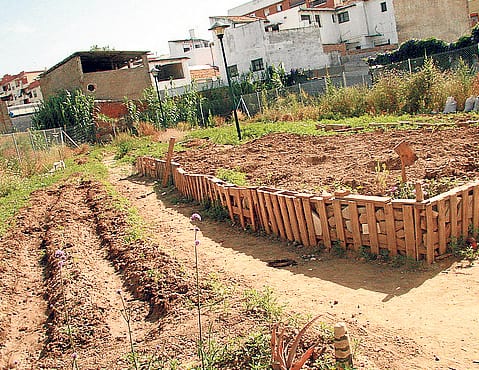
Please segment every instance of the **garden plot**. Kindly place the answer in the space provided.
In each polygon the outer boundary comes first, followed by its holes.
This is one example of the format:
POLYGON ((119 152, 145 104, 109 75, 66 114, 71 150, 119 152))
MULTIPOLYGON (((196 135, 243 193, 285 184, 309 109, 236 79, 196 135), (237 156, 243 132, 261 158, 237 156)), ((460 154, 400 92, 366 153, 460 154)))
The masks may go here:
POLYGON ((217 175, 218 169, 228 169, 245 173, 249 184, 255 186, 269 186, 282 189, 320 194, 324 191, 331 191, 349 189, 363 195, 389 196, 396 191, 395 197, 414 197, 411 188, 403 194, 398 193, 401 174, 401 160, 393 149, 404 140, 418 156, 418 160, 406 169, 407 179, 413 183, 420 180, 430 184, 425 185, 426 194, 429 188, 436 193, 450 189, 459 183, 479 177, 479 127, 463 127, 437 130, 430 129, 378 131, 361 133, 352 135, 338 134, 327 136, 311 136, 279 133, 269 135, 238 146, 222 146, 210 144, 206 141, 198 142, 199 147, 175 154, 174 158, 187 172, 211 175, 217 175))

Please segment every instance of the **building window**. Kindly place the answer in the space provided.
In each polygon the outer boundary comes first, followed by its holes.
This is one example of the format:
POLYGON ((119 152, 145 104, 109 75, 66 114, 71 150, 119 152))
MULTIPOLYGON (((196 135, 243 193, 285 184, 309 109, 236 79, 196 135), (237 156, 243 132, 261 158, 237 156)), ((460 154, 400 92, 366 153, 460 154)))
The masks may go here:
POLYGON ((277 4, 276 8, 277 10, 277 12, 281 12, 283 9, 283 8, 282 4, 277 4))
POLYGON ((336 23, 336 15, 334 14, 332 14, 332 22, 335 23, 336 23))
POLYGON ((386 12, 387 10, 387 6, 386 2, 383 2, 379 5, 381 5, 381 10, 382 12, 386 12))
POLYGON ((230 77, 235 77, 239 76, 237 65, 231 65, 233 66, 228 66, 228 73, 230 77))
POLYGON ((349 21, 350 20, 349 18, 349 14, 346 10, 346 12, 339 13, 338 16, 338 22, 340 23, 344 23, 349 21))
POLYGON ((253 60, 251 62, 252 71, 254 72, 257 71, 264 70, 264 68, 263 59, 261 58, 253 60))
POLYGON ((310 1, 310 7, 314 7, 322 4, 325 4, 327 0, 313 0, 315 1, 310 1))
POLYGON ((190 51, 191 50, 190 47, 184 47, 183 50, 185 53, 190 51))
POLYGON ((269 8, 265 8, 267 9, 264 9, 264 15, 266 16, 270 15, 270 11, 269 8))
POLYGON ((301 15, 301 21, 306 21, 310 24, 311 24, 311 20, 310 15, 301 15))
POLYGON ((302 5, 307 1, 303 0, 290 0, 290 7, 293 7, 297 6, 302 5))
POLYGON ((315 15, 315 23, 319 26, 317 27, 321 27, 321 22, 320 15, 315 15))

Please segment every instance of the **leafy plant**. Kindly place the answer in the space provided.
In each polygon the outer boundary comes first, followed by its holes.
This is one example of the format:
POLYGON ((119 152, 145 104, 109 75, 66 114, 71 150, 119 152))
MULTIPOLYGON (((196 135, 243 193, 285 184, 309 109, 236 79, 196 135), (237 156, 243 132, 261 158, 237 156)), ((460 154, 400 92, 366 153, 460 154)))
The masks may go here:
POLYGON ((135 351, 133 338, 133 334, 131 326, 132 319, 131 318, 131 310, 127 305, 124 297, 122 292, 119 288, 116 293, 120 296, 122 307, 121 314, 127 325, 129 340, 130 346, 130 350, 128 358, 133 363, 135 370, 139 370, 138 355, 136 351, 135 351))
POLYGON ((413 258, 405 255, 398 254, 391 259, 391 266, 397 268, 404 266, 407 268, 405 269, 412 271, 417 270, 421 267, 422 263, 421 261, 417 261, 413 258))
MULTIPOLYGON (((318 344, 317 343, 308 348, 295 362, 295 360, 298 356, 297 352, 298 346, 302 337, 308 328, 317 320, 322 316, 318 315, 306 324, 291 341, 287 341, 285 335, 286 327, 280 328, 279 324, 274 325, 271 339, 272 361, 272 366, 273 370, 298 370, 302 368, 305 363, 309 360, 318 344)), ((320 353, 324 352, 325 348, 324 346, 320 352, 320 353)))
POLYGON ((282 316, 284 307, 278 304, 277 300, 273 294, 273 290, 269 287, 265 287, 262 292, 260 292, 254 289, 249 289, 244 291, 243 295, 245 299, 244 304, 246 311, 251 314, 262 317, 269 321, 276 321, 282 316))
POLYGON ((74 130, 76 139, 82 139, 83 142, 95 140, 95 130, 94 121, 95 109, 93 96, 83 94, 80 89, 72 92, 66 90, 46 99, 32 117, 32 126, 36 129, 48 129, 60 127, 65 128, 67 132, 74 130))
POLYGON ((340 242, 338 241, 333 241, 331 249, 331 253, 336 257, 340 258, 344 258, 346 254, 346 252, 345 248, 342 247, 340 242))
POLYGON ((359 252, 358 254, 360 258, 363 258, 367 261, 372 261, 377 259, 377 255, 371 252, 371 247, 369 246, 364 246, 364 245, 359 248, 359 252))
POLYGON ((224 221, 229 219, 229 214, 227 208, 224 207, 219 200, 212 201, 208 198, 207 198, 200 203, 203 209, 202 213, 208 217, 217 221, 224 221))
POLYGON ((247 183, 246 174, 237 170, 231 169, 225 169, 221 168, 217 170, 216 176, 221 179, 239 186, 247 186, 247 183))
POLYGON ((463 236, 457 238, 453 236, 449 244, 449 249, 454 256, 458 258, 467 260, 471 267, 478 258, 479 260, 479 250, 476 239, 477 237, 477 232, 472 236, 467 238, 463 236))

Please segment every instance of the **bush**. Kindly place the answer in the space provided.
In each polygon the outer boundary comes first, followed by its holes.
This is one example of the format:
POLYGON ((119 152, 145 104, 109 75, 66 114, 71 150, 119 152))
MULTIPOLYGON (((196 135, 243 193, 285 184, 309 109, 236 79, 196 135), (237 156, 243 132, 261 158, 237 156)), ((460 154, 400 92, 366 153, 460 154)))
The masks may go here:
POLYGON ((339 88, 329 85, 325 94, 319 98, 319 110, 320 118, 327 118, 331 117, 331 114, 337 117, 343 118, 344 117, 358 117, 367 113, 367 104, 366 97, 368 93, 368 88, 363 86, 356 86, 341 88, 339 88))
POLYGON ((72 92, 66 90, 58 94, 52 96, 46 99, 32 117, 32 126, 36 129, 42 130, 60 127, 64 127, 68 133, 70 128, 74 128, 83 136, 86 141, 95 141, 94 113, 95 115, 94 97, 82 93, 80 89, 72 92))

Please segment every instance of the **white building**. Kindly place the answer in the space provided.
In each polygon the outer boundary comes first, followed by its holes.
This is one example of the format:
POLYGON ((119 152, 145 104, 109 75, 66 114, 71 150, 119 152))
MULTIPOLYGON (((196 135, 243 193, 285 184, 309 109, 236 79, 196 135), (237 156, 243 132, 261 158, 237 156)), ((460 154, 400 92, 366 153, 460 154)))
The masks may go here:
POLYGON ((189 31, 190 35, 189 39, 172 40, 168 42, 170 54, 171 57, 185 57, 189 58, 188 64, 189 66, 208 65, 214 65, 213 53, 212 48, 211 41, 203 39, 196 38, 195 32, 193 29, 189 31))
MULTIPOLYGON (((267 66, 282 64, 286 71, 293 69, 320 69, 341 64, 340 55, 348 50, 366 50, 385 45, 394 45, 398 43, 394 11, 392 0, 361 0, 344 2, 340 1, 302 1, 254 0, 241 6, 231 9, 227 17, 210 17, 211 24, 217 21, 229 24, 223 40, 228 64, 233 75, 251 71, 255 73, 264 70, 267 66), (264 17, 257 17, 259 8, 264 17), (245 17, 244 12, 252 12, 245 17)), ((219 48, 216 44, 216 61, 221 56, 219 48)), ((221 75, 225 77, 224 68, 220 60, 221 75)))
MULTIPOLYGON (((149 70, 156 69, 159 71, 157 79, 159 91, 162 91, 191 84, 191 79, 188 66, 188 58, 184 57, 169 57, 171 56, 154 57, 148 56, 148 62, 149 70)), ((151 75, 150 73, 152 85, 155 86, 155 81, 152 73, 151 75)))

